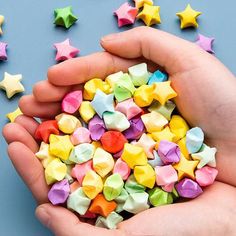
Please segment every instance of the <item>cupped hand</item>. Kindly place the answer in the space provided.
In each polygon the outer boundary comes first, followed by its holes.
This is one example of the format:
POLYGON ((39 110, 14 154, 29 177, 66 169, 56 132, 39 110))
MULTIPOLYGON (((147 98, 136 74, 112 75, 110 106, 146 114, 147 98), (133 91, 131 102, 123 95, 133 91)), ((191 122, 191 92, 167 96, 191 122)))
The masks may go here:
POLYGON ((20 100, 20 108, 26 116, 17 117, 16 123, 9 124, 3 129, 3 134, 9 144, 8 149, 9 155, 16 169, 30 189, 40 205, 36 211, 37 217, 57 235, 61 236, 92 235, 184 235, 212 235, 232 235, 236 234, 232 221, 235 216, 236 202, 235 198, 236 174, 235 170, 236 166, 235 152, 236 128, 233 123, 236 119, 236 81, 233 74, 213 56, 202 50, 196 45, 159 30, 145 27, 139 27, 134 29, 102 38, 101 45, 106 51, 64 62, 50 68, 48 74, 48 80, 40 82, 34 87, 33 95, 25 96, 20 100), (189 201, 151 209, 141 213, 124 222, 120 223, 117 230, 107 230, 98 228, 84 222, 68 210, 61 207, 55 207, 46 202, 48 189, 44 179, 44 171, 41 164, 34 154, 38 149, 38 145, 34 139, 33 134, 38 124, 32 117, 47 118, 53 117, 60 112, 60 101, 66 93, 79 87, 87 80, 95 77, 104 78, 110 74, 121 70, 126 71, 128 67, 142 61, 146 61, 151 71, 161 67, 169 74, 172 85, 178 95, 175 101, 179 111, 191 126, 199 126, 203 128, 209 145, 216 146, 218 150, 217 157, 217 163, 219 172, 218 181, 213 186, 206 188, 203 194, 196 199, 189 201))

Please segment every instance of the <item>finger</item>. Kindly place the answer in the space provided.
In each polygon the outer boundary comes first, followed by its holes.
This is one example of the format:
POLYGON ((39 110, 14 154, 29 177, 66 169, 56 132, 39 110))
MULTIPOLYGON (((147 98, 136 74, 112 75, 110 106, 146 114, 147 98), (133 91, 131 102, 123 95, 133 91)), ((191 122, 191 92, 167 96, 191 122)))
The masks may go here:
POLYGON ((44 174, 44 170, 42 165, 31 150, 24 144, 20 142, 12 142, 8 147, 8 154, 14 166, 18 173, 31 191, 38 203, 43 203, 48 202, 47 194, 49 189, 45 181, 44 174))
POLYGON ((96 227, 86 223, 83 223, 79 220, 77 216, 65 208, 57 206, 53 206, 50 204, 43 204, 36 209, 36 216, 40 221, 40 222, 51 230, 52 230, 55 235, 60 236, 83 236, 87 235, 106 236, 114 236, 119 234, 116 230, 109 230, 101 228, 96 227))
MULTIPOLYGON (((70 86, 56 86, 52 84, 47 80, 44 81, 41 81, 36 84, 33 89, 33 94, 36 100, 40 102, 54 102, 61 101, 66 94, 67 93, 70 91, 72 91, 77 90, 82 88, 82 84, 70 86)), ((157 66, 153 63, 146 60, 146 61, 148 64, 149 71, 153 71, 157 69, 157 66)), ((116 70, 118 71, 122 69, 119 64, 116 66, 116 70)), ((127 62, 127 67, 125 70, 130 66, 130 63, 127 62)), ((140 59, 136 61, 137 63, 141 61, 141 57, 140 59)), ((92 64, 93 66, 93 62, 91 62, 92 64)), ((101 71, 98 72, 101 73, 101 71)), ((100 78, 103 79, 105 78, 100 78)))
POLYGON ((60 101, 63 97, 64 95, 70 91, 72 86, 61 86, 61 87, 53 85, 54 84, 49 83, 48 79, 43 81, 41 81, 35 84, 33 88, 33 94, 37 101, 40 102, 53 102, 60 101))
POLYGON ((37 102, 33 95, 26 95, 21 98, 19 102, 19 106, 22 112, 26 115, 31 117, 35 117, 49 119, 53 117, 61 112, 61 104, 56 102, 46 103, 37 102))
POLYGON ((48 71, 48 78, 49 82, 57 86, 65 86, 83 83, 88 80, 94 78, 104 78, 110 74, 114 73, 118 71, 127 71, 127 68, 144 61, 141 58, 137 59, 133 59, 129 60, 118 57, 106 52, 99 52, 91 55, 73 59, 65 61, 59 64, 52 66, 48 71))
POLYGON ((20 125, 16 123, 10 123, 6 125, 5 125, 2 132, 4 137, 9 145, 10 143, 15 142, 20 142, 26 146, 33 152, 37 152, 39 147, 38 146, 37 142, 34 139, 26 129, 20 125))
POLYGON ((142 26, 144 27, 138 27, 124 32, 113 34, 106 36, 101 39, 101 46, 107 51, 118 56, 131 59, 143 56, 147 59, 151 60, 164 68, 171 75, 187 68, 196 66, 196 63, 200 63, 202 60, 195 60, 191 61, 194 54, 196 59, 196 53, 201 54, 206 54, 203 50, 199 50, 199 47, 192 43, 187 41, 165 32, 152 28, 142 26), (181 63, 184 58, 188 58, 188 64, 181 63))
POLYGON ((82 89, 83 86, 81 84, 72 86, 56 86, 48 82, 50 81, 46 80, 43 80, 45 81, 41 81, 36 84, 33 89, 33 94, 35 98, 38 102, 57 102, 62 100, 66 93, 77 90, 82 89))
POLYGON ((20 125, 26 129, 26 131, 28 131, 31 136, 34 137, 35 132, 39 124, 34 118, 23 115, 18 116, 15 120, 15 124, 16 123, 20 125))

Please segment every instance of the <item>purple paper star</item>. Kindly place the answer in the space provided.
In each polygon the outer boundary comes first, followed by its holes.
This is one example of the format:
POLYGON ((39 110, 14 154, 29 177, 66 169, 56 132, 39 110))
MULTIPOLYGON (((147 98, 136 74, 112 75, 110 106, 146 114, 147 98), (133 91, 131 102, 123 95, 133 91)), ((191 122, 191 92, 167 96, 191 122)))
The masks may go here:
POLYGON ((213 43, 215 39, 216 38, 210 38, 205 36, 201 34, 199 34, 197 39, 196 44, 198 45, 204 50, 210 53, 214 53, 213 48, 212 50, 213 43))
POLYGON ((0 60, 7 60, 7 57, 6 48, 8 44, 6 43, 0 42, 0 60))

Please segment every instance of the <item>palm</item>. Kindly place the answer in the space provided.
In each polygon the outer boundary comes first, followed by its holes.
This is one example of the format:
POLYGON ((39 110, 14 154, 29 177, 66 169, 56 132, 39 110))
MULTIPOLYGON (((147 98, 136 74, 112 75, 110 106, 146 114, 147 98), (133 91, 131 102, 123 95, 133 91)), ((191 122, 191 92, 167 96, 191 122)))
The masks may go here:
MULTIPOLYGON (((66 93, 88 79, 95 77, 103 77, 116 71, 125 70, 131 65, 138 63, 143 57, 156 63, 148 62, 150 68, 161 66, 169 73, 172 85, 179 95, 175 101, 180 112, 190 125, 202 127, 206 134, 207 142, 219 148, 218 157, 219 175, 218 180, 235 185, 236 174, 229 176, 228 172, 234 170, 236 163, 232 159, 234 153, 233 140, 235 140, 235 132, 228 133, 235 119, 236 102, 231 95, 235 93, 236 85, 234 76, 219 62, 215 58, 200 50, 194 45, 164 33, 149 29, 140 28, 126 33, 117 40, 102 40, 102 46, 107 50, 118 57, 104 52, 81 58, 68 61, 49 70, 49 81, 42 81, 34 87, 34 96, 26 96, 21 99, 20 104, 22 111, 27 115, 33 117, 47 118, 55 116, 60 110, 60 101, 66 93), (157 41, 150 49, 149 36, 145 37, 144 42, 136 39, 135 34, 140 34, 139 30, 143 30, 145 34, 150 34, 150 38, 156 37, 157 41), (225 89, 221 89, 224 81, 225 89)), ((188 235, 195 234, 196 231, 203 236, 206 229, 220 235, 223 229, 213 230, 218 220, 215 215, 224 213, 229 215, 228 208, 235 204, 232 194, 235 190, 228 185, 217 182, 212 186, 207 188, 203 194, 195 200, 151 209, 141 213, 120 224, 117 233, 136 235, 168 235, 174 232, 178 235, 182 235, 184 229, 188 235), (221 195, 223 190, 228 202, 223 202, 221 195), (215 220, 212 225, 211 217, 215 220), (200 221, 204 216, 204 222, 200 221), (201 234, 199 227, 203 230, 201 234), (178 215, 178 221, 175 220, 178 215)), ((38 149, 38 145, 32 136, 38 124, 31 118, 22 116, 17 119, 16 124, 10 124, 5 127, 3 132, 6 139, 10 144, 8 149, 10 157, 17 170, 29 187, 39 204, 46 203, 48 188, 45 182, 43 168, 34 154, 38 149), (27 172, 23 163, 27 163, 27 172)), ((90 235, 93 231, 98 235, 112 235, 112 232, 86 225, 82 227, 85 231, 81 235, 86 235, 87 228, 90 235)), ((77 217, 65 209, 57 209, 67 217, 71 217, 78 225, 70 235, 80 235, 79 231, 81 226, 78 222, 77 217)), ((58 235, 68 235, 59 227, 53 225, 49 227, 58 235)), ((223 223, 228 223, 227 219, 223 218, 223 223)))

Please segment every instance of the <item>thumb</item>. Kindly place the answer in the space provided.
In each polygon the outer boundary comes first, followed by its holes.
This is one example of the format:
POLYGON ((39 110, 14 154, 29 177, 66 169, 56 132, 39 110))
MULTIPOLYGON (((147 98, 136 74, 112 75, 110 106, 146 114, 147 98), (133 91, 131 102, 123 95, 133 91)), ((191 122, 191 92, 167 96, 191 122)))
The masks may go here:
POLYGON ((113 232, 106 229, 96 227, 86 223, 81 222, 77 216, 70 211, 63 207, 58 206, 54 206, 48 203, 38 206, 35 213, 36 216, 42 224, 48 228, 57 236, 85 236, 89 235, 104 236, 110 236, 115 234, 111 233, 113 232))
POLYGON ((143 26, 141 27, 137 27, 126 31, 105 36, 101 40, 101 46, 107 51, 115 55, 125 58, 136 58, 143 57, 154 62, 165 69, 170 75, 181 72, 190 68, 185 68, 188 66, 198 66, 198 63, 202 63, 200 58, 196 57, 196 53, 201 54, 208 54, 202 50, 199 50, 199 46, 195 45, 195 44, 170 34, 153 28, 143 26), (192 63, 185 63, 186 61, 189 62, 190 58, 192 63))

